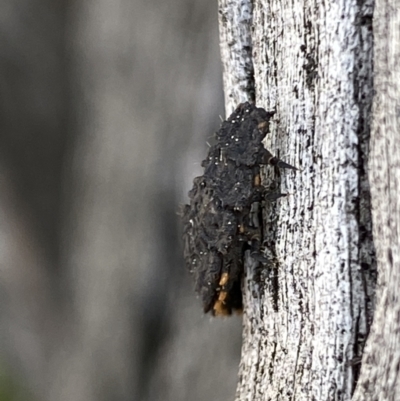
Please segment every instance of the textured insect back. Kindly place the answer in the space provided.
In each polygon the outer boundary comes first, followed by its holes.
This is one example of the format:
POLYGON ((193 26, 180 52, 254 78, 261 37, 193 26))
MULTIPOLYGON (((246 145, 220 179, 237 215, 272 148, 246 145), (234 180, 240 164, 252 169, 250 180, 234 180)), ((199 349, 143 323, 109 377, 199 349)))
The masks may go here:
MULTIPOLYGON (((215 135, 215 143, 209 149, 207 157, 202 163, 204 174, 194 179, 193 187, 189 194, 190 203, 184 207, 183 218, 184 257, 188 269, 195 279, 195 289, 201 298, 205 313, 210 311, 215 315, 230 315, 233 310, 242 310, 242 298, 241 285, 243 273, 244 254, 246 250, 251 248, 254 254, 261 243, 262 235, 262 225, 259 220, 261 214, 260 205, 266 191, 261 184, 260 173, 260 165, 267 162, 277 165, 280 161, 264 148, 262 142, 269 129, 269 120, 273 114, 268 112, 249 103, 240 104, 228 119, 222 123, 220 130, 215 135)), ((294 167, 282 162, 288 169, 294 167)))

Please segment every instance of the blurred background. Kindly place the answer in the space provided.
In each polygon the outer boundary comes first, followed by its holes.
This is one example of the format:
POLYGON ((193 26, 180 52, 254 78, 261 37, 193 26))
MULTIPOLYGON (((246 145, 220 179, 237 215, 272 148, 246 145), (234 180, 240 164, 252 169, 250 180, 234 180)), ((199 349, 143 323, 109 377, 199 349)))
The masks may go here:
POLYGON ((195 296, 192 282, 183 264, 178 213, 195 176, 201 173, 200 161, 205 157, 206 139, 218 129, 224 110, 218 39, 217 4, 214 0, 85 0, 5 0, 0 3, 0 389, 0 401, 93 400, 228 400, 234 397, 241 342, 241 318, 215 319, 203 315, 200 302, 195 296))

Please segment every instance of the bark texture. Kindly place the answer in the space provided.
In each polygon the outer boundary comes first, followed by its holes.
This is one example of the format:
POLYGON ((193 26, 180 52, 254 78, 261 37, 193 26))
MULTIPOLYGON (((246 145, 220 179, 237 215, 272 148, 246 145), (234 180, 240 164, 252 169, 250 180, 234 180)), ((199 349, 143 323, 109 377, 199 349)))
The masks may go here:
POLYGON ((374 48, 375 94, 373 112, 374 119, 372 124, 370 166, 369 175, 371 183, 372 203, 372 211, 374 226, 374 242, 376 246, 379 276, 377 291, 377 304, 372 327, 363 358, 362 369, 354 400, 361 401, 394 401, 400 399, 400 382, 399 378, 400 354, 400 304, 399 300, 400 278, 400 199, 399 195, 400 177, 400 13, 400 5, 398 1, 377 0, 374 16, 374 48))
POLYGON ((219 17, 220 39, 221 58, 223 67, 223 76, 224 86, 226 118, 234 111, 238 104, 248 101, 254 102, 255 98, 254 77, 252 54, 251 26, 252 22, 253 0, 219 0, 219 17))
POLYGON ((361 356, 372 318, 376 272, 375 254, 372 239, 369 186, 367 177, 372 97, 373 93, 372 68, 372 1, 363 2, 327 3, 316 1, 261 1, 254 1, 251 35, 256 104, 269 110, 277 110, 271 136, 266 139, 267 147, 289 163, 300 168, 297 172, 276 172, 266 169, 265 183, 278 185, 289 196, 265 207, 265 243, 270 264, 262 269, 249 259, 245 284, 245 306, 242 354, 236 400, 349 400, 354 390, 361 365, 352 363, 361 356))

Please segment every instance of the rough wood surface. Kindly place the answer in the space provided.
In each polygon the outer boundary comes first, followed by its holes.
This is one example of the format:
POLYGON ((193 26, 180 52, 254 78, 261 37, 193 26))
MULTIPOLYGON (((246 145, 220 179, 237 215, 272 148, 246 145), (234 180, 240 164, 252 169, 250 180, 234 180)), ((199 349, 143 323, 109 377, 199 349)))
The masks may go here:
MULTIPOLYGON (((256 104, 269 110, 276 109, 275 124, 266 146, 279 153, 282 159, 300 168, 299 172, 281 173, 280 179, 267 169, 266 183, 277 180, 289 197, 265 208, 266 242, 270 259, 269 269, 261 269, 248 260, 245 284, 245 306, 242 356, 236 400, 350 400, 361 366, 353 362, 361 355, 372 317, 376 271, 371 231, 370 196, 366 172, 369 135, 369 119, 372 101, 372 2, 325 3, 317 1, 299 1, 295 3, 284 0, 259 1, 254 1, 251 44, 254 69, 256 104)), ((222 52, 224 65, 230 62, 222 52)))
POLYGON ((375 94, 373 112, 374 117, 371 136, 370 176, 372 199, 372 210, 374 225, 374 241, 376 245, 379 277, 377 291, 377 305, 374 317, 374 321, 364 354, 361 374, 354 400, 361 401, 394 401, 400 399, 399 365, 400 361, 400 304, 399 300, 400 278, 400 200, 399 196, 400 178, 400 23, 400 1, 377 0, 374 16, 374 45, 375 94))
POLYGON ((225 108, 227 117, 231 114, 238 104, 247 101, 254 101, 254 79, 252 55, 251 32, 253 0, 219 0, 219 20, 221 56, 223 68, 223 76, 225 99, 225 108))

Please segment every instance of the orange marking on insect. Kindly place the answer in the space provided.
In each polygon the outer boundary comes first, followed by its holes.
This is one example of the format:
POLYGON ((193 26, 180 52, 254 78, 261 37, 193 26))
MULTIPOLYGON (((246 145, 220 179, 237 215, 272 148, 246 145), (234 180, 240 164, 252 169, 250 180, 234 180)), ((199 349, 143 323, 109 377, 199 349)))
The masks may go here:
POLYGON ((222 301, 217 300, 214 305, 213 307, 214 315, 217 316, 226 316, 230 315, 230 311, 228 309, 222 301))
POLYGON ((228 281, 229 277, 229 274, 227 272, 223 272, 225 273, 222 273, 219 283, 220 286, 224 286, 228 281))
POLYGON ((245 228, 243 224, 240 224, 239 227, 239 233, 243 234, 245 232, 245 228))
POLYGON ((256 174, 254 177, 254 186, 257 187, 261 185, 261 178, 259 174, 256 174))
POLYGON ((225 303, 225 301, 227 297, 228 293, 225 291, 221 291, 219 294, 218 301, 222 301, 220 302, 225 303))

